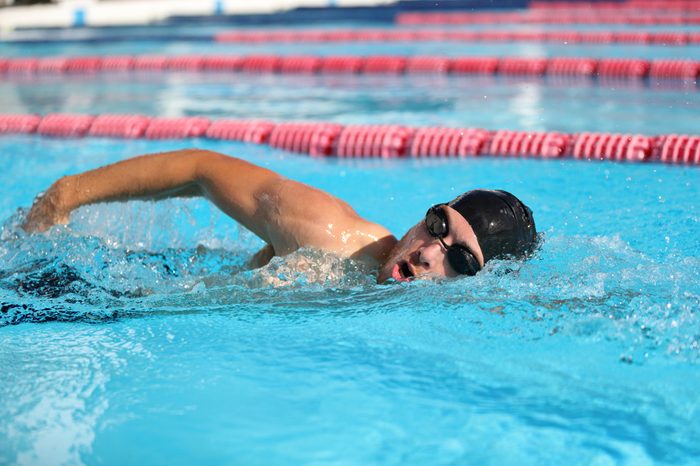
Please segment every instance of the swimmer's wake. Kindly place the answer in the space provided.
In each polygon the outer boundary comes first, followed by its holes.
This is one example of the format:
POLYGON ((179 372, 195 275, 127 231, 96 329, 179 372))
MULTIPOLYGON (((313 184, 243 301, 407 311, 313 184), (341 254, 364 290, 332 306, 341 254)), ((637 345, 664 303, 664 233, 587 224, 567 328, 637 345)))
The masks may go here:
POLYGON ((362 264, 333 254, 315 250, 304 249, 284 257, 276 257, 261 269, 250 270, 247 266, 248 252, 206 248, 200 245, 190 249, 168 248, 155 252, 108 246, 100 237, 75 235, 68 227, 59 227, 44 235, 26 235, 18 226, 22 219, 21 213, 7 221, 0 231, 0 326, 31 322, 66 321, 108 321, 128 316, 142 316, 165 312, 192 312, 192 292, 210 309, 213 303, 202 297, 200 291, 217 296, 215 300, 228 307, 257 299, 254 292, 272 292, 281 288, 304 289, 355 288, 359 285, 372 285, 376 282, 369 269, 362 264))

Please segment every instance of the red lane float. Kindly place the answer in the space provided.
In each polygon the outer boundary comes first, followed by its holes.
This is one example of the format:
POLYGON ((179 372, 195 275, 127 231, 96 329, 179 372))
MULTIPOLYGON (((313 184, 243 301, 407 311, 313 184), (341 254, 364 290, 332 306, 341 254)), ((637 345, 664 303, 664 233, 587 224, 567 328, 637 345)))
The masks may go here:
POLYGON ((420 26, 433 25, 498 24, 621 24, 646 25, 669 25, 700 24, 700 14, 695 10, 681 12, 621 10, 613 12, 600 9, 596 3, 596 7, 571 9, 560 11, 556 9, 548 10, 527 10, 523 12, 413 12, 399 13, 395 18, 395 23, 401 25, 420 26))
POLYGON ((601 1, 562 1, 540 0, 532 0, 528 6, 529 9, 562 10, 571 10, 584 9, 589 10, 592 8, 609 10, 613 13, 628 10, 636 11, 643 10, 661 10, 665 11, 674 10, 678 10, 691 11, 698 8, 697 0, 627 0, 622 2, 616 1, 603 2, 601 1))
POLYGON ((479 41, 481 37, 481 33, 478 31, 456 31, 450 30, 444 31, 440 29, 436 30, 428 30, 422 29, 421 32, 426 38, 425 40, 445 41, 448 40, 466 42, 472 42, 479 41))
POLYGON ((655 142, 654 138, 638 135, 595 133, 581 133, 575 136, 575 140, 572 149, 572 157, 578 159, 589 159, 623 161, 646 161, 652 157, 654 150, 655 142))
POLYGON ((479 129, 466 129, 461 131, 463 132, 458 151, 458 155, 462 157, 469 156, 475 156, 482 155, 490 137, 491 133, 485 130, 479 129))
POLYGON ((568 31, 517 31, 513 32, 498 30, 470 31, 460 31, 396 29, 378 30, 374 29, 352 30, 315 31, 291 30, 264 32, 266 31, 226 32, 215 35, 214 40, 223 43, 259 43, 292 42, 407 42, 446 41, 469 42, 536 42, 609 44, 620 43, 652 44, 676 46, 683 46, 697 42, 697 33, 689 32, 650 32, 600 31, 590 32, 568 31))
POLYGON ((594 75, 597 69, 597 61, 589 58, 554 58, 549 60, 547 67, 546 74, 552 75, 573 76, 583 76, 590 77, 594 75))
POLYGON ((643 44, 647 44, 651 42, 652 34, 647 32, 639 31, 635 31, 633 32, 618 32, 615 38, 616 42, 621 43, 643 44))
POLYGON ((0 134, 28 134, 36 132, 36 130, 42 118, 37 115, 7 114, 0 114, 0 134))
POLYGON ((309 56, 285 56, 280 61, 280 67, 279 71, 282 73, 289 73, 312 74, 316 73, 320 69, 321 60, 319 57, 309 56))
POLYGON ((423 73, 436 73, 445 74, 449 72, 450 64, 450 59, 443 57, 419 56, 414 56, 407 59, 405 70, 408 73, 418 74, 423 73))
POLYGON ((580 43, 606 44, 610 44, 615 42, 615 37, 614 33, 610 32, 582 32, 580 35, 580 43))
POLYGON ((660 142, 657 155, 660 161, 667 163, 680 164, 678 163, 687 164, 700 165, 700 137, 683 135, 669 135, 659 138, 660 142))
POLYGON ((37 128, 38 133, 45 136, 64 137, 81 137, 85 136, 90 128, 95 117, 87 115, 61 114, 50 114, 43 117, 37 128))
POLYGON ((334 73, 353 74, 360 73, 364 64, 364 59, 360 57, 348 56, 332 56, 328 57, 325 57, 321 62, 319 71, 323 73, 334 73))
POLYGON ((156 55, 151 56, 136 56, 132 64, 134 70, 141 71, 162 71, 168 68, 168 62, 170 58, 166 56, 156 55))
POLYGON ((268 143, 272 130, 275 126, 272 122, 260 120, 220 120, 212 122, 206 132, 206 137, 213 139, 232 140, 260 144, 264 144, 268 143))
POLYGON ((408 151, 408 143, 415 129, 400 126, 390 125, 349 125, 344 127, 338 138, 336 156, 341 157, 360 158, 373 157, 390 158, 403 157, 408 151))
POLYGON ((7 60, 7 73, 14 74, 31 74, 36 72, 38 61, 39 59, 31 57, 32 58, 21 58, 11 59, 7 60))
POLYGON ((231 56, 194 57, 190 56, 161 56, 71 57, 0 59, 0 72, 4 67, 6 74, 54 74, 73 73, 92 74, 96 72, 135 71, 163 72, 183 70, 197 72, 205 71, 302 74, 329 73, 345 74, 364 73, 402 74, 406 73, 479 74, 578 76, 599 76, 607 78, 641 79, 649 77, 691 80, 698 78, 699 60, 656 60, 607 58, 603 59, 564 57, 543 58, 497 57, 442 57, 420 56, 409 57, 397 56, 286 56, 254 55, 245 57, 231 56))
POLYGON ((407 57, 391 56, 370 56, 365 58, 362 70, 365 73, 378 73, 399 74, 403 73, 406 67, 407 61, 407 57))
POLYGON ((518 31, 510 33, 510 42, 541 42, 549 40, 547 33, 543 31, 518 31))
POLYGON ((204 58, 200 56, 176 56, 172 57, 168 57, 165 63, 167 69, 183 71, 198 71, 202 69, 204 65, 204 58))
POLYGON ((547 34, 547 41, 566 45, 571 44, 576 44, 582 42, 582 36, 580 32, 574 31, 552 31, 547 34))
POLYGON ((411 142, 408 155, 412 157, 431 157, 441 152, 445 156, 456 156, 458 152, 458 147, 461 136, 461 132, 457 129, 439 128, 419 128, 416 131, 411 142))
POLYGON ((95 118, 88 132, 88 136, 99 137, 109 137, 133 139, 143 137, 152 119, 141 115, 100 115, 95 118))
POLYGON ((316 157, 334 156, 336 153, 336 147, 338 138, 343 129, 343 126, 338 124, 324 124, 316 128, 312 135, 310 146, 309 155, 316 157))
POLYGON ((460 157, 477 156, 482 155, 490 136, 488 131, 480 129, 431 128, 417 128, 409 146, 408 155, 412 157, 460 157))
POLYGON ((453 58, 450 69, 453 74, 495 74, 499 66, 500 61, 498 58, 486 57, 479 57, 473 58, 471 57, 453 58))
POLYGON ((150 122, 144 133, 145 139, 178 139, 200 137, 204 135, 209 126, 209 119, 202 117, 184 117, 182 118, 153 118, 150 122))
POLYGON ((651 63, 649 73, 650 77, 655 78, 689 79, 697 79, 700 75, 700 63, 689 60, 659 60, 651 63))
POLYGON ((243 58, 238 56, 208 56, 203 58, 203 69, 207 71, 238 71, 241 69, 241 65, 243 58))
POLYGON ((549 133, 541 132, 513 131, 507 131, 501 130, 494 133, 491 138, 488 154, 498 156, 557 158, 562 157, 566 154, 569 146, 570 137, 565 134, 554 132, 549 133))
POLYGON ((620 78, 642 78, 647 75, 651 65, 649 61, 637 59, 601 59, 598 63, 598 73, 600 76, 620 78))
POLYGON ((107 72, 122 72, 131 70, 134 68, 134 64, 135 58, 131 56, 107 56, 102 58, 101 70, 107 72))
POLYGON ((356 31, 356 36, 359 41, 376 42, 384 42, 388 40, 390 36, 389 31, 381 30, 364 29, 356 31))
POLYGON ((270 135, 269 143, 271 147, 277 148, 293 152, 304 153, 314 156, 329 156, 334 154, 336 141, 343 128, 342 125, 329 123, 282 123, 275 126, 270 135))
POLYGON ((505 58, 500 61, 498 69, 499 73, 507 75, 528 75, 543 76, 547 68, 547 59, 515 58, 505 58))
POLYGON ((67 59, 65 71, 69 73, 97 73, 102 67, 102 57, 72 57, 67 59))
POLYGON ((36 73, 49 74, 60 74, 64 72, 67 68, 68 62, 68 58, 60 57, 50 57, 46 58, 42 58, 38 59, 36 69, 36 73))
POLYGON ((666 46, 671 45, 676 45, 683 46, 688 44, 688 34, 668 33, 657 33, 655 34, 650 34, 650 42, 654 44, 662 45, 666 46))
POLYGON ((280 68, 281 57, 277 56, 269 56, 256 55, 252 56, 248 56, 243 58, 241 62, 241 70, 254 73, 271 73, 278 72, 280 68))
POLYGON ((633 162, 657 161, 675 164, 700 165, 700 136, 688 135, 670 135, 652 136, 608 133, 587 133, 569 134, 557 132, 491 131, 475 128, 417 128, 395 125, 343 125, 331 122, 289 123, 275 123, 257 120, 220 120, 212 122, 205 117, 155 118, 138 115, 96 115, 49 114, 43 117, 32 115, 0 114, 0 134, 38 134, 56 137, 80 137, 87 136, 158 139, 181 139, 205 136, 212 139, 231 140, 268 145, 280 149, 322 157, 330 156, 359 158, 372 157, 392 158, 401 157, 470 157, 486 155, 506 157, 560 158, 633 162))

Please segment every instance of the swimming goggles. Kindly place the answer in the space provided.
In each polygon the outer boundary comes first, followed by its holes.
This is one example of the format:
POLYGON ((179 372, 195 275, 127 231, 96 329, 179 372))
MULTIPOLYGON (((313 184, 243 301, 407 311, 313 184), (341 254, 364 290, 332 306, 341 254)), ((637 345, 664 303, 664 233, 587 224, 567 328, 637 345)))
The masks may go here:
POLYGON ((431 236, 438 239, 446 251, 448 262, 454 271, 460 274, 471 276, 475 275, 481 268, 480 264, 470 249, 463 245, 458 244, 448 245, 444 242, 443 238, 447 236, 449 232, 449 227, 447 217, 443 207, 446 204, 438 204, 428 209, 425 218, 425 223, 428 231, 431 236))

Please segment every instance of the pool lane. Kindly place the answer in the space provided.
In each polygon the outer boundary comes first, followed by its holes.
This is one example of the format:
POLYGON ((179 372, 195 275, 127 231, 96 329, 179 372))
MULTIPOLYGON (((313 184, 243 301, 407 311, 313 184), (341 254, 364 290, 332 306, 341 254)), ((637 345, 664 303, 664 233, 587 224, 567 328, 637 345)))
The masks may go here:
POLYGON ((317 76, 236 73, 232 74, 174 72, 170 73, 132 73, 99 75, 88 78, 77 76, 40 76, 0 79, 0 106, 4 113, 141 113, 146 115, 175 117, 200 115, 216 118, 257 118, 274 120, 329 121, 346 124, 399 124, 419 126, 478 127, 489 129, 578 132, 593 131, 636 133, 652 135, 666 133, 696 134, 700 93, 695 85, 674 81, 619 81, 603 82, 587 79, 431 75, 427 76, 340 75, 317 76))

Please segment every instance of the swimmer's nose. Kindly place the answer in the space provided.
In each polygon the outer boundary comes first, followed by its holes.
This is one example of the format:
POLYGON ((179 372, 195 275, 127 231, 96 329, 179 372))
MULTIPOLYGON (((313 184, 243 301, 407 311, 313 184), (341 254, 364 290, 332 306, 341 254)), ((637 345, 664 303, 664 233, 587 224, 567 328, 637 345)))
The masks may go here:
POLYGON ((436 243, 431 243, 430 245, 423 246, 416 251, 416 261, 419 266, 427 270, 432 270, 437 261, 441 260, 440 255, 441 247, 436 243))

